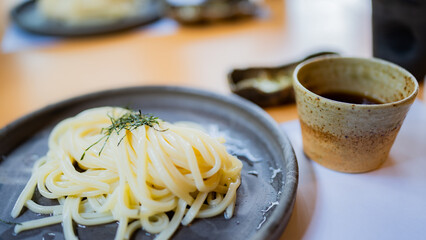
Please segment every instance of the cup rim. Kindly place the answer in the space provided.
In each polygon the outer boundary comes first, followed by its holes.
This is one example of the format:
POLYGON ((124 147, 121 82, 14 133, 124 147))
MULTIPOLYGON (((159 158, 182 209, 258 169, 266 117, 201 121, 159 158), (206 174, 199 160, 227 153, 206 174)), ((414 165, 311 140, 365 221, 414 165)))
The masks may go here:
POLYGON ((419 86, 418 82, 414 76, 409 72, 405 69, 398 65, 388 61, 382 59, 371 57, 372 58, 353 57, 349 57, 330 55, 321 56, 306 60, 301 63, 297 65, 293 73, 293 86, 297 85, 298 87, 323 100, 330 101, 348 106, 355 106, 363 108, 373 108, 400 105, 415 99, 419 91, 419 86), (315 93, 307 88, 302 84, 300 82, 297 76, 301 68, 309 64, 323 61, 328 59, 336 59, 359 60, 373 62, 391 66, 410 78, 410 79, 414 84, 414 90, 411 94, 404 98, 400 100, 391 102, 374 104, 364 104, 350 103, 334 100, 327 98, 315 93))

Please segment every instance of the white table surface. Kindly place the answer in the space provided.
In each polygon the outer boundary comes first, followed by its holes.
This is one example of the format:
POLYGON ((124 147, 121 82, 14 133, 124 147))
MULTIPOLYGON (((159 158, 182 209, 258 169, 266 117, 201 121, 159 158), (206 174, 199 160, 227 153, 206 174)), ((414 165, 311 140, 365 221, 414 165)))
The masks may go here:
POLYGON ((302 152, 302 139, 298 120, 281 124, 282 129, 287 133, 292 143, 297 156, 299 167, 299 183, 295 207, 289 223, 281 239, 346 239, 370 239, 374 240, 381 239, 426 239, 426 105, 420 101, 416 101, 409 112, 391 150, 389 158, 378 170, 361 174, 353 174, 341 173, 330 170, 310 160, 302 152))

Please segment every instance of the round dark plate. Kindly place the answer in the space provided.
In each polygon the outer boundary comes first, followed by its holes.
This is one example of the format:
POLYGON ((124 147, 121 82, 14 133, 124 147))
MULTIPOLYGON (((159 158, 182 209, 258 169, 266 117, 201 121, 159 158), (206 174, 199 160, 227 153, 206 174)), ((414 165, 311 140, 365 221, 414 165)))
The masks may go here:
MULTIPOLYGON (((234 216, 227 221, 222 215, 206 219, 197 219, 188 227, 180 226, 174 235, 174 239, 224 239, 241 240, 278 239, 286 226, 292 212, 298 181, 298 170, 295 155, 287 137, 278 126, 265 112, 255 105, 237 96, 224 96, 213 93, 189 88, 151 86, 153 87, 137 87, 105 91, 82 96, 51 105, 22 118, 0 130, 0 154, 3 158, 0 162, 0 201, 3 205, 0 209, 0 219, 19 222, 43 217, 26 210, 16 219, 11 218, 10 211, 24 186, 30 177, 33 164, 38 157, 45 155, 48 149, 47 140, 50 132, 57 123, 65 118, 75 115, 85 109, 102 106, 126 106, 154 114, 167 121, 194 121, 204 126, 213 134, 218 134, 225 137, 228 150, 243 161, 242 183, 237 192, 237 201, 234 216)), ((0 223, 0 239, 54 239, 63 239, 62 228, 60 224, 23 232, 17 235, 13 235, 13 226, 0 223)), ((115 234, 117 223, 91 227, 76 227, 76 231, 80 239, 112 239, 115 234)), ((135 234, 134 239, 151 239, 155 237, 140 230, 135 234)), ((35 196, 35 200, 43 202, 40 196, 35 196)))
POLYGON ((25 30, 33 33, 46 35, 66 37, 77 37, 102 34, 111 33, 126 30, 151 23, 161 18, 164 12, 164 5, 162 1, 154 0, 150 0, 148 6, 147 6, 140 10, 138 15, 110 22, 107 22, 94 25, 68 25, 61 22, 48 19, 43 16, 39 11, 36 4, 37 4, 35 0, 29 0, 31 1, 26 1, 16 6, 11 13, 11 17, 18 26, 25 30))

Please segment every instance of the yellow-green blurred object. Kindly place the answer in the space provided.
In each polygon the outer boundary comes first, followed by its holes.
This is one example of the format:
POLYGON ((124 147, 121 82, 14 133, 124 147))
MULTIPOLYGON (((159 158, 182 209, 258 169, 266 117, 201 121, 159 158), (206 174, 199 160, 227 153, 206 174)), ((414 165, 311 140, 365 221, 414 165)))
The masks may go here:
POLYGON ((274 106, 294 102, 294 96, 292 82, 292 78, 293 72, 297 65, 305 60, 319 56, 325 55, 338 54, 334 52, 318 52, 320 53, 313 54, 299 61, 276 67, 255 67, 244 69, 235 69, 228 74, 228 83, 232 92, 257 104, 262 107, 274 106))

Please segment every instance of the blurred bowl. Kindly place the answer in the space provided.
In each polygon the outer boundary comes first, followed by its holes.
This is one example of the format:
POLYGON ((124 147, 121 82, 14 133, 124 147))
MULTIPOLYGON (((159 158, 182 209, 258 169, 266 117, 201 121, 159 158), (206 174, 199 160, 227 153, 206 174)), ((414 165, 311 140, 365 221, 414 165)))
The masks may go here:
POLYGON ((252 0, 166 0, 169 16, 184 24, 195 24, 211 22, 238 18, 255 16, 260 6, 252 0))

